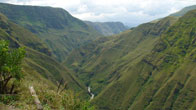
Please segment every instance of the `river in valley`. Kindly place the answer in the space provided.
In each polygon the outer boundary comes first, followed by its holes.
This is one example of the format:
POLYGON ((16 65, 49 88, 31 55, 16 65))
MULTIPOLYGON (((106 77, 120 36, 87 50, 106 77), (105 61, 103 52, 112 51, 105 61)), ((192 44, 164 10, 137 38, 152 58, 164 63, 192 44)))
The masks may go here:
POLYGON ((89 94, 91 95, 90 100, 94 99, 94 95, 91 90, 91 87, 89 85, 88 90, 89 94))

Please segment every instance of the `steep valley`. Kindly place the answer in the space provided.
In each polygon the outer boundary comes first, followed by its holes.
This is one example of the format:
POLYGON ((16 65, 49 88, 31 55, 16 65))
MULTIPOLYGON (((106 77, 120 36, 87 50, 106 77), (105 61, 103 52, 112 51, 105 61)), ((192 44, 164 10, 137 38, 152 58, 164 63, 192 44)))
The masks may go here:
MULTIPOLYGON (((85 22, 74 17, 65 10, 60 8, 45 7, 39 6, 30 6, 16 5, 0 3, 0 46, 5 45, 1 42, 9 42, 10 54, 14 50, 23 47, 26 51, 24 60, 22 62, 22 71, 24 78, 19 82, 12 83, 19 83, 17 90, 19 98, 12 98, 12 94, 5 94, 5 99, 0 93, 0 110, 2 105, 13 106, 22 110, 36 110, 36 105, 32 95, 29 91, 28 87, 34 87, 42 105, 44 110, 196 110, 196 27, 196 6, 187 7, 180 11, 163 18, 155 20, 151 22, 145 23, 133 28, 128 29, 118 22, 112 23, 85 22), (100 29, 96 29, 97 25, 100 29)), ((0 59, 0 70, 7 69, 9 74, 9 69, 5 68, 6 64, 2 65, 4 60, 0 59)), ((0 48, 0 54, 9 49, 0 48)), ((5 81, 0 77, 0 82, 5 81)), ((0 76, 4 73, 0 71, 0 76)))
POLYGON ((194 110, 196 103, 194 96, 196 96, 195 87, 195 77, 196 73, 195 68, 196 64, 195 63, 195 29, 196 11, 194 10, 181 17, 176 17, 170 16, 157 21, 143 24, 135 28, 109 38, 101 38, 87 45, 73 51, 64 63, 75 71, 75 75, 87 85, 92 87, 92 91, 96 94, 95 99, 91 102, 99 107, 100 110, 169 110, 167 109, 176 110, 183 110, 187 109, 194 110))
POLYGON ((102 38, 87 45, 81 48, 74 50, 70 55, 65 62, 65 65, 74 69, 76 73, 75 75, 77 76, 84 81, 85 81, 86 85, 90 84, 93 88, 92 88, 95 92, 96 94, 102 91, 103 87, 108 84, 112 83, 114 79, 115 80, 118 79, 121 75, 117 74, 119 70, 125 68, 125 65, 130 64, 129 66, 140 61, 143 57, 149 53, 155 44, 162 32, 164 31, 177 20, 176 18, 172 17, 168 17, 156 23, 149 23, 143 24, 139 26, 133 30, 129 30, 118 35, 113 36, 110 38, 102 38))

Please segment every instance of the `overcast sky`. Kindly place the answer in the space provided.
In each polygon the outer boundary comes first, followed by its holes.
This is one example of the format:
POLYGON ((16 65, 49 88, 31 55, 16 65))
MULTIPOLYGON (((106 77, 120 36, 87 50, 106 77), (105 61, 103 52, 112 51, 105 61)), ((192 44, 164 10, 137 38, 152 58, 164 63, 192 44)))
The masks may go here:
POLYGON ((120 21, 127 25, 132 26, 133 26, 159 18, 166 16, 179 10, 187 6, 194 5, 196 4, 196 0, 0 0, 0 2, 16 4, 24 5, 28 5, 45 6, 59 7, 63 8, 68 11, 74 16, 80 19, 85 20, 104 22, 109 21, 120 21))

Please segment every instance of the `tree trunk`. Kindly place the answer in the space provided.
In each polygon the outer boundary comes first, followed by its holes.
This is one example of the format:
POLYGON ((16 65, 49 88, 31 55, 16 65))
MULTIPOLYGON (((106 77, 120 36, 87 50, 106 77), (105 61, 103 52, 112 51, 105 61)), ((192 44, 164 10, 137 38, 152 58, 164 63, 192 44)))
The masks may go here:
POLYGON ((12 86, 10 90, 10 94, 12 94, 14 90, 15 85, 13 83, 12 86))
POLYGON ((6 88, 9 81, 11 80, 12 76, 10 76, 3 81, 4 82, 5 82, 3 85, 2 90, 5 92, 3 93, 7 93, 7 88, 6 88))

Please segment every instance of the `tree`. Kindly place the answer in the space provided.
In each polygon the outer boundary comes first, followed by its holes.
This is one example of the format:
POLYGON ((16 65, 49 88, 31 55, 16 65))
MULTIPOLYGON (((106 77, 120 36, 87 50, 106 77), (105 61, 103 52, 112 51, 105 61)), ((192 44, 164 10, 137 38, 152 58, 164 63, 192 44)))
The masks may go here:
POLYGON ((14 91, 15 88, 20 82, 23 77, 22 68, 21 66, 22 60, 23 59, 25 55, 25 51, 24 48, 13 49, 9 48, 9 43, 7 41, 1 40, 0 43, 0 94, 12 94, 16 91, 14 91))

